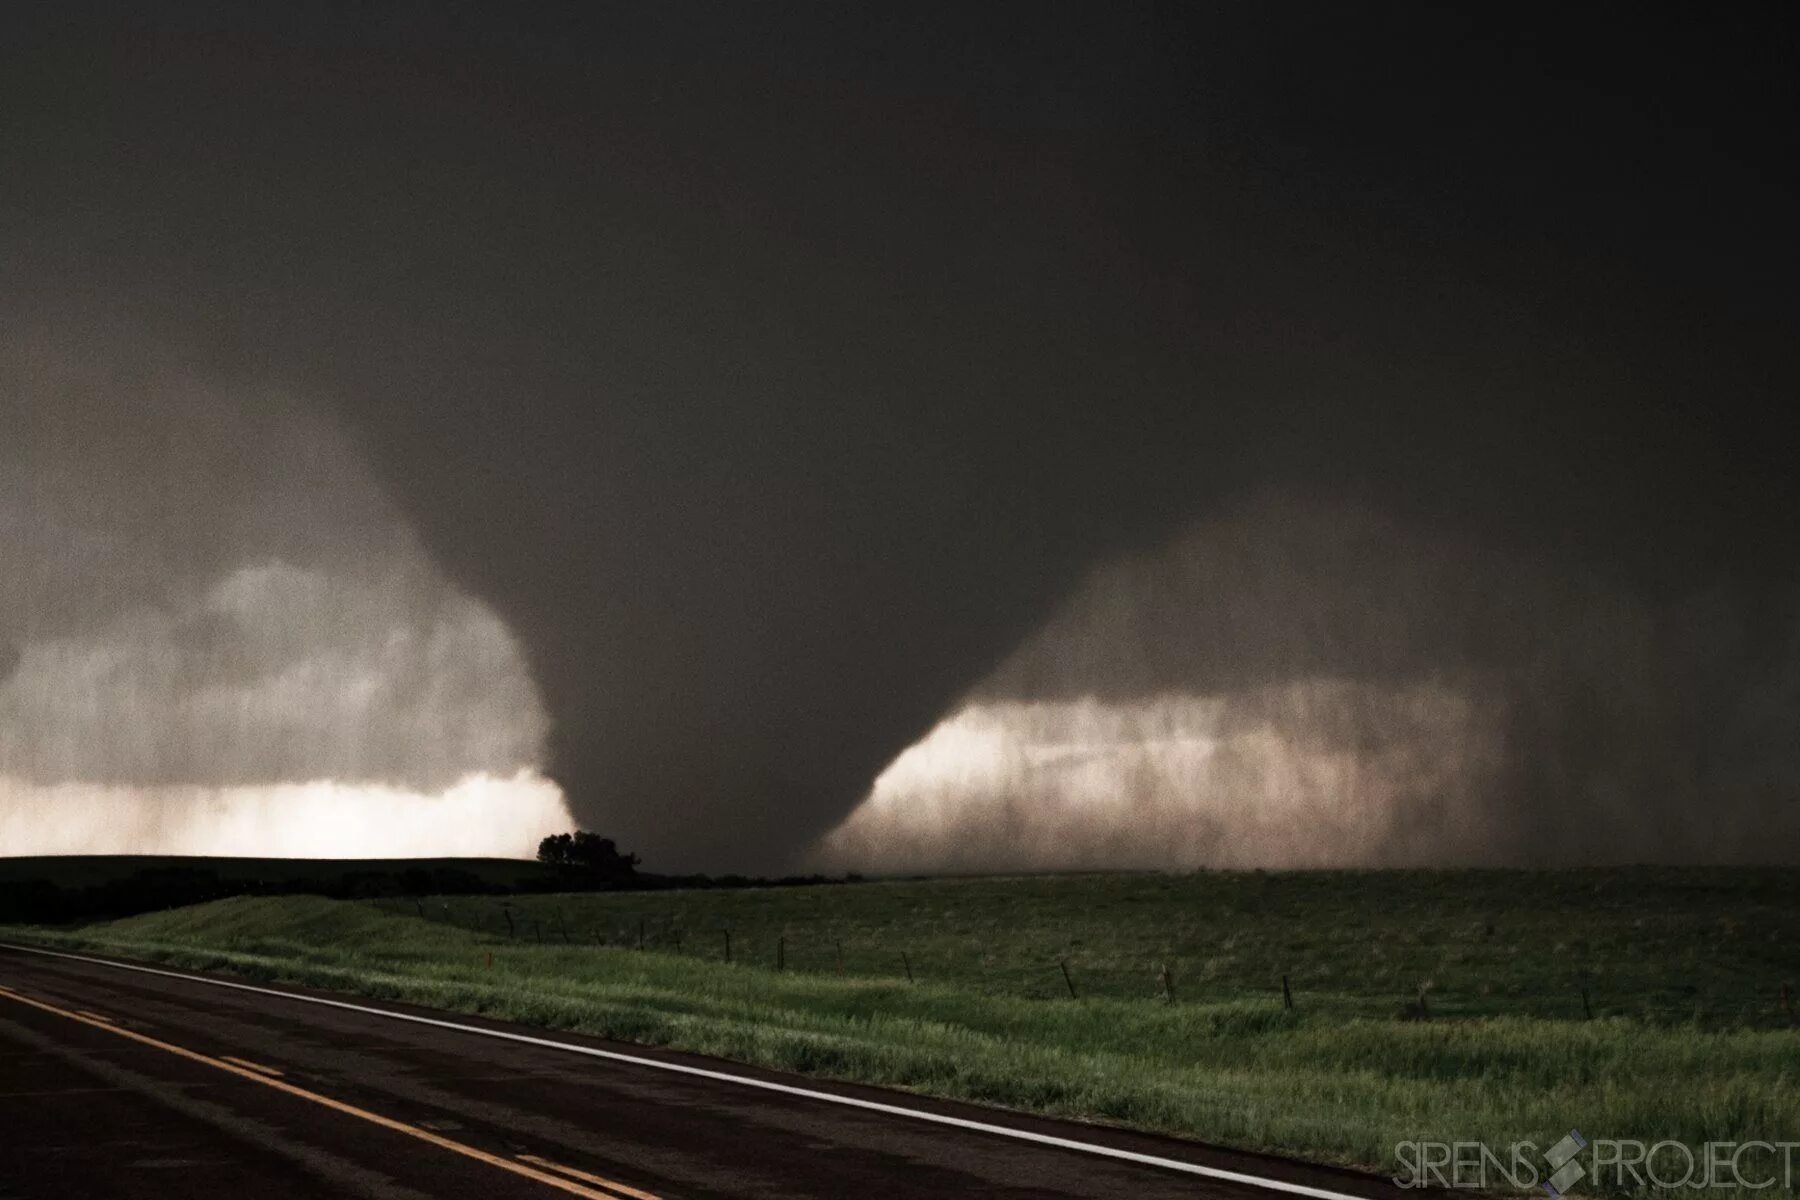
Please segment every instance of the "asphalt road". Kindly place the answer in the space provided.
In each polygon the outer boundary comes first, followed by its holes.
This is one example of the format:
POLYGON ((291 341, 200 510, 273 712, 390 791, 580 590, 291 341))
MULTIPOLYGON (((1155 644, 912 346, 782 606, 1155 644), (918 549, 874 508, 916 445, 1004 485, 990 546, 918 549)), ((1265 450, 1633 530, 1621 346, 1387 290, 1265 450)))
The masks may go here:
POLYGON ((1399 1190, 1367 1177, 1195 1145, 799 1077, 459 1015, 286 988, 256 990, 0 948, 0 1197, 54 1197, 64 1200, 232 1196, 236 1200, 334 1197, 555 1200, 562 1196, 617 1197, 1025 1198, 1222 1197, 1269 1200, 1300 1194, 1279 1184, 1360 1196, 1397 1197, 1399 1190), (1269 1179, 1272 1188, 917 1118, 921 1113, 1269 1179), (464 1030, 394 1018, 387 1012, 452 1022, 464 1030), (334 998, 381 1013, 317 1003, 305 997, 334 998), (904 1109, 891 1112, 836 1102, 826 1096, 904 1109))

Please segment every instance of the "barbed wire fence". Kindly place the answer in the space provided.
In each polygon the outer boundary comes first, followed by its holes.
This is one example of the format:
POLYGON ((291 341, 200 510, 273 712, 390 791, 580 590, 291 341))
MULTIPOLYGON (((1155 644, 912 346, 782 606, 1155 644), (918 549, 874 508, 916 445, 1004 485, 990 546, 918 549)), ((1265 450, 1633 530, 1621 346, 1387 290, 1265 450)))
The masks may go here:
MULTIPOLYGON (((947 985, 988 994, 1043 1000, 1136 999, 1166 1005, 1256 1001, 1295 1015, 1349 1001, 1364 1006, 1385 996, 1396 1019, 1413 1020, 1487 1012, 1499 1007, 1530 1015, 1584 1020, 1628 1011, 1619 1003, 1608 1007, 1585 976, 1537 992, 1535 998, 1515 1004, 1456 989, 1426 975, 1393 978, 1384 986, 1353 987, 1299 959, 1271 970, 1266 983, 1246 984, 1242 970, 1217 972, 1213 955, 1173 946, 1123 962, 1120 952, 1051 938, 914 925, 886 930, 866 921, 685 910, 679 906, 596 904, 545 897, 486 896, 378 899, 382 908, 465 930, 478 939, 548 948, 606 947, 806 975, 947 985)), ((1792 991, 1771 998, 1745 997, 1715 1009, 1717 1017, 1792 1024, 1792 991)))

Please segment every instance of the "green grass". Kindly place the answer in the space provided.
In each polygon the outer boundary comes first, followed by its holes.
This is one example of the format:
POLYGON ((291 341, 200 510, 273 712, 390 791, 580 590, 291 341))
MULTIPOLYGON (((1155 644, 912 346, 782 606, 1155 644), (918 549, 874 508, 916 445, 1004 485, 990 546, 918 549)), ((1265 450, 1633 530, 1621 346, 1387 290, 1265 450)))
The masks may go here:
POLYGON ((1081 996, 1154 999, 1166 964, 1178 999, 1221 1003, 1278 998, 1284 974, 1302 1010, 1389 1016, 1426 986, 1433 1015, 1582 1018, 1584 988, 1594 1015, 1728 1028, 1790 1024, 1779 1000, 1784 982, 1800 988, 1800 871, 1776 869, 1619 869, 1576 871, 1213 872, 1183 875, 1105 875, 903 881, 805 888, 449 898, 385 901, 390 910, 504 935, 508 908, 519 938, 635 946, 641 930, 648 949, 721 960, 729 929, 733 961, 822 973, 844 973, 873 978, 905 977, 993 995, 1067 999, 1061 959, 1081 996))
POLYGON ((498 899, 453 897, 414 902, 241 898, 66 931, 15 931, 180 964, 370 994, 803 1071, 1379 1169, 1391 1169, 1395 1142, 1412 1139, 1552 1142, 1575 1124, 1594 1137, 1800 1140, 1800 1039, 1774 1001, 1783 969, 1794 967, 1795 872, 1600 871, 1560 873, 1211 874, 928 881, 760 891, 511 897, 519 939, 506 938, 498 899), (1178 1003, 1159 1001, 1151 967, 1176 962, 1178 1003), (1396 1010, 1428 980, 1431 1020, 1400 1019, 1396 1010), (1557 993, 1586 978, 1601 1016, 1582 1020, 1579 996, 1557 993), (635 943, 641 915, 651 950, 593 945, 596 935, 635 943), (724 964, 710 938, 731 927, 736 962, 724 964), (1082 997, 1070 1001, 1055 960, 1066 956, 1082 997), (1298 1006, 1282 1008, 1278 977, 1287 971, 1298 1006), (909 985, 896 958, 905 944, 919 982, 909 985), (772 969, 776 937, 787 937, 786 972, 772 969))

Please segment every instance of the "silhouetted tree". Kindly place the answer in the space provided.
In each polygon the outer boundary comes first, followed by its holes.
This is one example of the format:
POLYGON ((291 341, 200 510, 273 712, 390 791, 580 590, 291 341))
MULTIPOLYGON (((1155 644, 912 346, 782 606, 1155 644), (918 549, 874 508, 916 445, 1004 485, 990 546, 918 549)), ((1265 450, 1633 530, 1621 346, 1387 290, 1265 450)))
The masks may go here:
POLYGON ((620 854, 613 840, 585 831, 548 836, 540 842, 537 860, 567 871, 579 873, 596 881, 620 883, 634 880, 639 857, 634 853, 620 854))

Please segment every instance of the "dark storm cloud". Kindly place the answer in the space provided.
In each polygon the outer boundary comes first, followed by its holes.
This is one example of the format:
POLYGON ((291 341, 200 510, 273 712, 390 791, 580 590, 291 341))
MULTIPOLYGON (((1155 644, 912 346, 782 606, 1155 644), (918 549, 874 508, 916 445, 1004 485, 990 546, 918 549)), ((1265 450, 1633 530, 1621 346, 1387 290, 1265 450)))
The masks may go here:
POLYGON ((350 441, 321 414, 289 396, 195 374, 181 365, 125 348, 121 333, 17 321, 0 338, 0 392, 13 408, 0 459, 0 800, 12 836, 38 837, 7 791, 58 786, 215 789, 327 780, 441 789, 476 771, 506 774, 537 765, 542 751, 543 717, 511 637, 491 613, 450 587, 426 556, 350 441))
POLYGON ((845 10, 660 5, 538 20, 505 9, 377 7, 248 28, 234 11, 195 5, 134 22, 99 19, 78 43, 22 34, 5 80, 7 311, 125 311, 213 369, 290 380, 354 421, 435 557, 521 634, 556 722, 554 769, 585 817, 670 864, 768 863, 792 851, 852 805, 884 763, 1005 655, 1097 556, 1157 539, 1225 497, 1269 486, 1380 511, 1664 603, 1705 579, 1746 598, 1731 662, 1787 643, 1793 484, 1774 428, 1793 387, 1791 84, 1781 75, 1786 28, 1695 27, 1351 6, 1182 9, 907 6, 879 19, 845 10))

